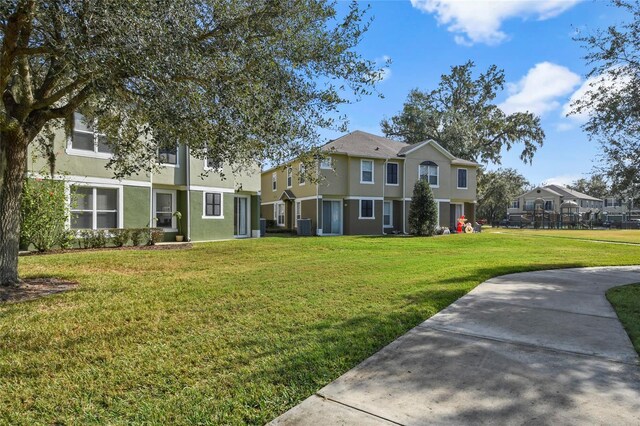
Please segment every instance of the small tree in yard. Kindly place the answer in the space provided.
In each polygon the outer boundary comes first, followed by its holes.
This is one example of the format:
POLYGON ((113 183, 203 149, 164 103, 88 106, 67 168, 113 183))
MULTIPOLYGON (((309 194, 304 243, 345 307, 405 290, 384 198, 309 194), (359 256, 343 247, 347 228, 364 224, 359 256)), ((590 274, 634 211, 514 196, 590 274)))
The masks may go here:
POLYGON ((420 236, 424 235, 431 236, 435 234, 437 223, 437 205, 434 199, 432 191, 428 183, 424 179, 420 179, 414 186, 412 200, 410 204, 408 221, 409 221, 410 233, 420 236))

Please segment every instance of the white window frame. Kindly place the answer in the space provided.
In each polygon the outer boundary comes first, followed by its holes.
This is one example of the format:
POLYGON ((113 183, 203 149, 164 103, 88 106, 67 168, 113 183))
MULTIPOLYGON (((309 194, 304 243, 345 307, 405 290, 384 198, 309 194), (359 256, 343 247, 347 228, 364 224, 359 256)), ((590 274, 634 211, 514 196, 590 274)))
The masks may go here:
POLYGON ((400 170, 399 163, 397 162, 386 162, 387 165, 391 164, 395 164, 397 167, 397 175, 396 173, 397 179, 397 183, 389 183, 388 180, 388 171, 386 166, 385 169, 385 184, 388 186, 399 186, 400 176, 400 170))
POLYGON ((180 168, 180 151, 179 146, 176 146, 176 164, 164 163, 160 162, 160 150, 158 147, 157 154, 157 164, 158 164, 163 167, 178 168, 180 168))
POLYGON ((284 227, 286 224, 286 215, 285 206, 284 202, 279 202, 274 204, 274 217, 277 226, 284 227), (279 212, 280 214, 280 209, 282 209, 282 222, 281 224, 279 220, 280 218, 279 212))
POLYGON ((421 176, 420 168, 423 166, 427 167, 427 172, 426 176, 427 178, 426 180, 429 184, 431 188, 439 188, 439 184, 440 180, 439 178, 440 166, 436 164, 435 166, 433 165, 427 165, 419 164, 418 167, 418 180, 422 179, 422 174, 421 176), (436 169, 437 184, 436 185, 432 185, 429 181, 429 167, 435 167, 436 169))
POLYGON ((468 169, 464 168, 457 168, 456 171, 457 189, 468 189, 468 169), (460 187, 460 177, 459 175, 460 171, 464 171, 465 173, 465 180, 466 186, 462 187, 461 185, 460 187))
POLYGON ((153 214, 154 222, 153 227, 157 227, 156 219, 157 217, 156 194, 160 193, 163 194, 170 194, 172 197, 172 228, 161 228, 167 232, 178 232, 176 218, 174 214, 176 211, 177 206, 176 202, 177 198, 177 190, 155 189, 153 191, 153 214))
POLYGON ((301 219, 302 218, 301 213, 301 201, 296 200, 294 205, 295 207, 295 217, 294 228, 297 228, 297 221, 301 219))
POLYGON ((305 165, 302 163, 300 163, 298 169, 298 185, 300 186, 304 186, 306 183, 306 179, 305 175, 306 171, 305 165))
POLYGON ((511 204, 509 208, 514 209, 519 209, 520 207, 520 200, 519 199, 511 201, 511 204), (514 204, 517 204, 515 207, 514 204))
POLYGON ((383 227, 386 228, 392 228, 394 227, 393 222, 393 201, 383 201, 383 227), (385 218, 384 209, 385 204, 387 204, 390 206, 389 213, 389 224, 385 224, 384 221, 385 218))
POLYGON ((363 220, 374 220, 375 218, 375 199, 367 198, 361 198, 363 199, 359 199, 359 214, 358 219, 363 220), (362 202, 364 201, 371 201, 372 203, 372 216, 370 217, 363 217, 362 214, 362 202))
MULTIPOLYGON (((68 182, 66 190, 69 198, 67 204, 69 207, 70 214, 67 223, 69 229, 79 230, 88 228, 71 228, 71 216, 74 212, 71 208, 71 202, 70 191, 72 186, 90 188, 93 190, 92 199, 93 203, 92 210, 92 229, 97 230, 97 202, 96 189, 117 189, 117 228, 122 228, 124 225, 123 192, 123 185, 111 185, 103 184, 97 185, 89 183, 79 182, 71 182, 68 182)), ((109 229, 107 228, 99 228, 102 229, 109 229)))
POLYGON ((363 184, 375 184, 375 164, 374 160, 366 159, 362 159, 360 162, 360 183, 363 184), (371 163, 371 181, 364 181, 363 178, 364 168, 363 170, 363 165, 366 161, 367 162, 371 163))
POLYGON ((326 157, 328 158, 324 158, 320 160, 320 169, 333 170, 333 160, 331 156, 326 157))
POLYGON ((271 184, 272 188, 272 192, 276 192, 277 190, 277 172, 273 172, 272 175, 271 184))
POLYGON ((544 201, 543 208, 545 211, 550 210, 554 210, 555 206, 555 204, 554 200, 549 200, 545 199, 544 201), (547 203, 552 203, 552 208, 550 209, 546 209, 547 203))
POLYGON ((535 206, 535 200, 524 200, 523 210, 526 211, 533 210, 535 206), (528 204, 529 202, 531 207, 529 210, 528 206, 528 204))
POLYGON ((286 172, 286 184, 287 189, 291 188, 292 187, 293 179, 293 168, 290 166, 288 166, 286 172))
MULTIPOLYGON (((65 151, 67 155, 93 158, 104 159, 110 159, 113 157, 113 153, 104 153, 98 151, 98 140, 99 136, 106 136, 105 134, 97 132, 96 130, 90 131, 92 132, 82 130, 75 130, 75 116, 72 116, 73 123, 73 127, 71 133, 67 138, 67 145, 65 151), (73 132, 76 131, 82 133, 93 134, 94 144, 94 150, 92 151, 73 148, 72 144, 73 140, 73 132)), ((94 122, 94 127, 96 126, 97 122, 94 122)))
POLYGON ((202 205, 203 203, 202 212, 202 219, 210 220, 211 219, 224 219, 224 193, 217 191, 203 191, 202 205), (206 198, 207 194, 219 194, 221 199, 220 208, 221 216, 210 216, 206 215, 206 198))

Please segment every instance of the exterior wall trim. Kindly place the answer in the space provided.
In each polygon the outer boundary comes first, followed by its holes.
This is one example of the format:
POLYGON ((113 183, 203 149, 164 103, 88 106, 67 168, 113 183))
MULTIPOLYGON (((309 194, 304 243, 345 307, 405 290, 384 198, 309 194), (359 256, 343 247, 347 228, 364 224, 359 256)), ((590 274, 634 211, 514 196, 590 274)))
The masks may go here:
POLYGON ((193 191, 211 192, 230 193, 235 193, 235 190, 231 188, 212 187, 200 186, 190 186, 190 190, 193 191))
MULTIPOLYGON (((120 180, 109 178, 92 177, 72 175, 62 175, 58 174, 53 176, 53 180, 61 180, 70 181, 76 183, 82 183, 98 185, 113 185, 132 186, 150 188, 151 186, 151 182, 130 180, 120 180)), ((46 178, 47 176, 32 172, 28 172, 27 176, 31 178, 46 178)))

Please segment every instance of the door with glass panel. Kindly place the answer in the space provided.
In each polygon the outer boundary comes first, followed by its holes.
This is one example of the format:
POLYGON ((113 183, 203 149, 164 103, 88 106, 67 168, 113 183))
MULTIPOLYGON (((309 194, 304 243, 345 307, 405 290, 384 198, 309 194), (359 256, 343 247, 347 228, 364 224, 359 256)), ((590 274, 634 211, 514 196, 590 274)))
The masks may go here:
POLYGON ((338 235, 342 233, 342 218, 341 201, 328 200, 324 200, 322 204, 323 208, 323 220, 322 235, 338 235))
POLYGON ((237 237, 246 237, 249 235, 248 226, 249 222, 248 215, 248 197, 235 197, 234 202, 234 235, 237 237))
POLYGON ((171 229, 175 228, 174 223, 175 199, 175 193, 167 191, 165 192, 157 191, 155 195, 155 211, 156 225, 158 228, 171 229))

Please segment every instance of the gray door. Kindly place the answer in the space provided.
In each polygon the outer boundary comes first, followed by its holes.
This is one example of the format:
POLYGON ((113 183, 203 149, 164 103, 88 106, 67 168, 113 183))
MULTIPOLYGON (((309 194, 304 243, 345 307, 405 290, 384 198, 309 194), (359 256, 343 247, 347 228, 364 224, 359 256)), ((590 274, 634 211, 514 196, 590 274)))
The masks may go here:
POLYGON ((323 201, 323 223, 322 234, 341 234, 341 201, 323 201))
POLYGON ((235 197, 234 204, 234 235, 238 237, 244 237, 248 236, 248 199, 245 197, 235 197))

